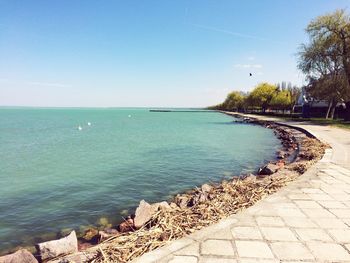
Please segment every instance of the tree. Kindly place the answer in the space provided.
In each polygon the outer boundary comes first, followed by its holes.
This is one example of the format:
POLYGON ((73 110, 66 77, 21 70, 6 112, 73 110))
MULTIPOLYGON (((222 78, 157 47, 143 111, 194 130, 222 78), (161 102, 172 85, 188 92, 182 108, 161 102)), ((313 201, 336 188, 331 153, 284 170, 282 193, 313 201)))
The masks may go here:
MULTIPOLYGON (((326 79, 332 82, 332 74, 334 76, 340 73, 342 79, 347 82, 345 94, 350 88, 350 16, 343 10, 337 10, 335 12, 318 17, 309 24, 306 30, 310 37, 311 41, 310 46, 305 46, 304 51, 308 51, 310 57, 305 55, 304 59, 315 59, 315 61, 323 61, 321 64, 315 63, 313 69, 317 69, 320 74, 316 79, 313 75, 313 80, 320 78, 326 79), (337 72, 324 72, 322 71, 325 64, 332 65, 336 65, 338 68, 337 72)), ((350 99, 346 103, 347 110, 346 119, 350 121, 350 99)))
POLYGON ((255 87, 255 88, 250 94, 248 99, 252 107, 253 106, 261 107, 263 112, 265 112, 268 107, 269 106, 272 99, 277 91, 277 87, 274 85, 267 83, 262 83, 255 87))
POLYGON ((283 111, 291 107, 291 95, 289 91, 287 90, 281 90, 274 95, 270 102, 270 104, 274 109, 283 110, 283 111))
POLYGON ((243 92, 236 91, 232 91, 234 92, 229 93, 226 98, 223 104, 225 109, 230 111, 242 109, 243 108, 244 96, 242 93, 243 92))
POLYGON ((313 41, 308 45, 302 45, 299 53, 300 59, 298 66, 307 76, 309 83, 306 90, 314 99, 327 101, 329 106, 326 116, 328 119, 331 108, 335 106, 337 103, 345 98, 346 90, 343 84, 340 80, 344 79, 344 73, 341 60, 336 51, 330 47, 328 42, 323 40, 319 40, 317 41, 313 41))

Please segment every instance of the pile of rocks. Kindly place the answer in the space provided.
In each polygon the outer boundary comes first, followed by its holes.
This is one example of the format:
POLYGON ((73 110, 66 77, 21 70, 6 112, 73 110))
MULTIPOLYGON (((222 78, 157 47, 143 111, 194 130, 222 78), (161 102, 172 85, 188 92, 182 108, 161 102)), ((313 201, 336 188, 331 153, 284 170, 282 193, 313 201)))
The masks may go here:
POLYGON ((40 243, 36 245, 37 252, 34 257, 29 251, 25 249, 21 249, 14 253, 1 257, 0 258, 0 263, 32 263, 45 262, 51 259, 64 255, 78 252, 78 242, 77 237, 75 231, 72 231, 69 235, 60 239, 56 240, 40 243))

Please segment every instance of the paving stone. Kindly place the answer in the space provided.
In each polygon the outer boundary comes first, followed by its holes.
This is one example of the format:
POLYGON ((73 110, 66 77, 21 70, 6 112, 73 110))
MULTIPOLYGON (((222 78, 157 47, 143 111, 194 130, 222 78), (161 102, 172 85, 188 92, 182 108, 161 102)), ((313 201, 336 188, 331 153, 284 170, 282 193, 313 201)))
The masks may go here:
POLYGON ((350 218, 350 209, 330 209, 331 212, 339 218, 350 218))
POLYGON ((302 194, 292 194, 288 195, 289 198, 293 200, 309 200, 313 199, 309 196, 310 195, 304 194, 300 193, 302 194))
POLYGON ((331 195, 334 200, 343 201, 349 201, 350 199, 350 195, 348 194, 333 194, 331 195))
POLYGON ((191 256, 176 256, 171 260, 167 262, 170 263, 197 263, 198 261, 199 260, 195 257, 191 256))
POLYGON ((303 188, 300 190, 304 193, 311 194, 324 194, 324 192, 322 190, 314 188, 303 188))
POLYGON ((303 210, 303 211, 308 217, 313 218, 335 218, 335 216, 331 213, 328 211, 324 209, 310 209, 306 208, 301 210, 303 210))
POLYGON ((295 200, 295 203, 301 208, 322 208, 317 202, 309 200, 295 200))
POLYGON ((256 218, 257 224, 260 226, 284 226, 284 224, 283 220, 279 217, 272 217, 260 216, 256 218))
POLYGON ((350 229, 329 229, 328 231, 332 237, 334 237, 336 241, 343 243, 350 243, 350 229))
POLYGON ((348 228, 348 226, 344 224, 345 223, 341 220, 336 218, 313 218, 312 220, 319 226, 322 228, 326 229, 330 229, 339 228, 344 229, 348 228))
POLYGON ((309 251, 302 243, 290 242, 273 242, 272 244, 271 242, 271 247, 276 256, 281 260, 310 260, 314 259, 314 257, 309 251))
POLYGON ((193 256, 198 256, 199 254, 199 252, 200 246, 198 242, 196 242, 186 247, 175 252, 173 253, 176 255, 193 256))
POLYGON ((256 222, 252 216, 247 216, 249 215, 245 216, 239 219, 237 223, 234 224, 234 226, 256 226, 256 222))
POLYGON ((316 201, 323 200, 334 200, 330 195, 326 194, 307 194, 311 199, 316 201))
POLYGON ((274 227, 261 227, 261 230, 264 236, 267 240, 274 241, 297 241, 297 239, 293 232, 289 229, 288 228, 274 227))
POLYGON ((223 240, 207 240, 201 243, 201 254, 204 255, 214 255, 229 256, 233 256, 235 255, 233 247, 231 241, 223 240))
POLYGON ((234 238, 237 239, 254 239, 261 240, 262 238, 262 236, 258 227, 233 227, 231 231, 234 238))
POLYGON ((282 208, 280 207, 287 208, 291 208, 298 209, 298 208, 295 203, 291 202, 282 202, 280 203, 274 203, 273 202, 272 207, 277 208, 282 208))
POLYGON ((346 206, 342 203, 338 201, 319 201, 320 204, 324 207, 329 209, 330 208, 346 208, 346 206))
POLYGON ((341 245, 332 243, 314 242, 310 243, 307 243, 307 245, 311 251, 314 256, 319 260, 326 260, 329 262, 340 261, 344 261, 349 262, 350 260, 350 255, 341 245))
POLYGON ((239 261, 239 263, 280 263, 280 261, 275 259, 262 259, 258 258, 254 259, 245 258, 241 258, 239 261))
POLYGON ((320 241, 329 242, 333 241, 332 239, 324 230, 315 228, 304 228, 300 229, 295 229, 295 230, 302 241, 320 241))
POLYGON ((282 207, 277 209, 277 214, 282 217, 306 217, 305 214, 302 213, 300 209, 292 208, 286 208, 282 207))
POLYGON ((345 244, 345 248, 346 247, 349 252, 350 250, 350 244, 345 244))
POLYGON ((208 239, 220 239, 231 240, 233 237, 230 231, 227 231, 227 229, 222 229, 224 230, 220 230, 209 234, 207 236, 208 239))
POLYGON ((298 228, 306 228, 317 227, 317 226, 311 219, 307 218, 300 218, 286 217, 282 219, 285 221, 285 222, 287 226, 298 228))
POLYGON ((325 193, 332 194, 341 194, 344 192, 338 188, 333 186, 333 185, 331 186, 327 185, 325 186, 321 186, 321 190, 325 192, 325 193))
POLYGON ((254 207, 254 206, 248 209, 247 212, 248 213, 251 215, 271 216, 275 216, 277 215, 275 210, 272 205, 270 207, 258 206, 254 207))
POLYGON ((269 247, 265 242, 259 241, 235 241, 236 246, 239 257, 261 258, 274 258, 274 257, 269 247))
POLYGON ((201 257, 199 261, 199 263, 235 263, 238 262, 234 259, 223 258, 213 257, 201 257))

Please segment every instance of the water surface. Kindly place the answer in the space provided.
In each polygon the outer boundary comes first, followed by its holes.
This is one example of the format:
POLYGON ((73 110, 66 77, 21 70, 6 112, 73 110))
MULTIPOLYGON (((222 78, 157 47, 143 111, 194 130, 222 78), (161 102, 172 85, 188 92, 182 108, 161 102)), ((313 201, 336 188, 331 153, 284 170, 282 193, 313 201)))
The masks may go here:
POLYGON ((44 234, 58 232, 62 229, 72 228, 78 230, 81 225, 96 225, 101 216, 106 216, 113 224, 121 220, 121 212, 127 208, 131 212, 141 199, 151 202, 167 199, 175 194, 210 181, 219 181, 226 177, 254 170, 268 160, 274 158, 274 154, 280 144, 271 130, 259 126, 234 123, 232 117, 214 112, 150 112, 146 109, 0 109, 0 249, 29 244, 52 237, 44 234))

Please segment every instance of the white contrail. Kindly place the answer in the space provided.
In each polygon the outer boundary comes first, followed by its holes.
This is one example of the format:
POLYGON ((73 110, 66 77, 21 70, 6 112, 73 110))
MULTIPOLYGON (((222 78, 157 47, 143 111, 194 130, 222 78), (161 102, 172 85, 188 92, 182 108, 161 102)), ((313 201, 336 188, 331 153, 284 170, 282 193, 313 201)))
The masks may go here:
POLYGON ((230 35, 237 37, 251 39, 273 42, 278 43, 284 43, 286 42, 272 40, 267 38, 252 35, 244 34, 224 29, 199 24, 189 23, 189 25, 200 28, 208 30, 225 34, 230 35))

